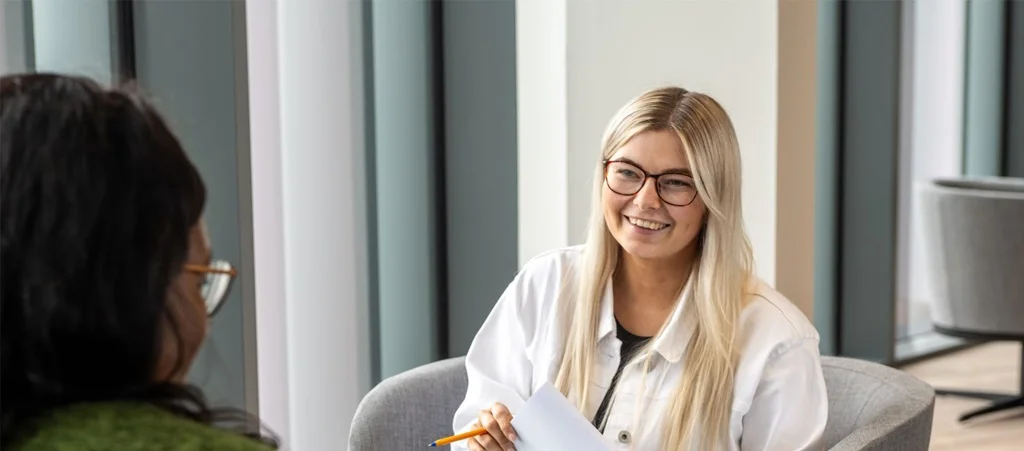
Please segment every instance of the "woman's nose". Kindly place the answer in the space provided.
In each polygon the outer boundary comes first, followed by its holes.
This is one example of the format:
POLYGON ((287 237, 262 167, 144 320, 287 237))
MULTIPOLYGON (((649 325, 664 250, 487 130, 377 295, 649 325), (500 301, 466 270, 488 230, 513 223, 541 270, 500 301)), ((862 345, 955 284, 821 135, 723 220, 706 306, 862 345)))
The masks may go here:
POLYGON ((661 205, 661 200, 657 192, 656 179, 648 178, 634 197, 634 205, 643 210, 651 210, 659 208, 661 205))

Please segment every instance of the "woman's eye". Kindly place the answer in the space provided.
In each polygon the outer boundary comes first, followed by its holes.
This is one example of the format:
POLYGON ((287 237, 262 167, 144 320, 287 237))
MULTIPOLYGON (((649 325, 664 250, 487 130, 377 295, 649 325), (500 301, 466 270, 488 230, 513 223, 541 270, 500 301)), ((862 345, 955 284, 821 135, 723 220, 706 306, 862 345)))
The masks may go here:
POLYGON ((682 179, 664 179, 663 182, 663 186, 667 188, 676 189, 682 189, 691 188, 694 186, 689 181, 682 179))

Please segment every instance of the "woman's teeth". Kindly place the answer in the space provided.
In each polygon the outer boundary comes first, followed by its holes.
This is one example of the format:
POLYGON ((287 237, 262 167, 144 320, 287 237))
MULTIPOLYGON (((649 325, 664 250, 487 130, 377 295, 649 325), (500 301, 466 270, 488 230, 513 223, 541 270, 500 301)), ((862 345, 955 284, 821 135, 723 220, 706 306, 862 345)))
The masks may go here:
POLYGON ((628 221, 632 224, 639 227, 651 230, 659 230, 664 228, 668 226, 667 224, 664 224, 635 218, 627 217, 628 221))

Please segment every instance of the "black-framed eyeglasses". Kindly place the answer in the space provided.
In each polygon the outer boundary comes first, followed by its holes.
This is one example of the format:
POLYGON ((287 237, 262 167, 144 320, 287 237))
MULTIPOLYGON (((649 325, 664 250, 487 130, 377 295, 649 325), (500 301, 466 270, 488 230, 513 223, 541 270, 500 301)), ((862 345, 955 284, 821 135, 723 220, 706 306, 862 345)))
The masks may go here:
POLYGON ((222 305, 225 298, 237 273, 230 263, 224 260, 212 260, 209 265, 205 265, 185 264, 185 270, 198 274, 203 275, 205 279, 201 289, 201 293, 204 298, 206 306, 206 310, 209 317, 213 317, 222 305))
POLYGON ((604 176, 606 184, 610 190, 617 194, 629 196, 637 194, 644 186, 648 178, 654 179, 656 190, 661 200, 667 204, 675 206, 687 206, 695 200, 697 191, 692 177, 674 172, 657 174, 649 173, 631 162, 614 160, 604 160, 604 176))

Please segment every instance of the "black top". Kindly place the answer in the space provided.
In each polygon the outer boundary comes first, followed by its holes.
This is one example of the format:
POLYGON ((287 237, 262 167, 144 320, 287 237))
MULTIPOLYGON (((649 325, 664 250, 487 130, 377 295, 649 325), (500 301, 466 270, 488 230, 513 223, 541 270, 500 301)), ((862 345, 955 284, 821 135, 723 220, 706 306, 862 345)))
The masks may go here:
POLYGON ((607 410, 609 406, 610 398, 617 384, 619 378, 625 366, 632 358, 637 350, 638 350, 652 337, 643 337, 635 335, 626 330, 616 318, 617 338, 621 341, 620 360, 618 366, 607 392, 604 397, 596 413, 593 423, 603 434, 603 427, 602 423, 607 410))

